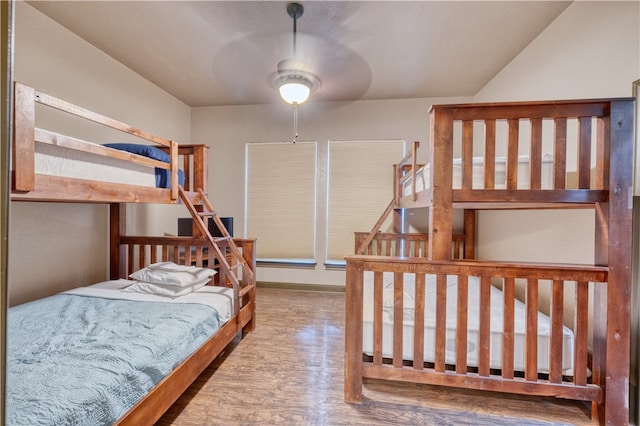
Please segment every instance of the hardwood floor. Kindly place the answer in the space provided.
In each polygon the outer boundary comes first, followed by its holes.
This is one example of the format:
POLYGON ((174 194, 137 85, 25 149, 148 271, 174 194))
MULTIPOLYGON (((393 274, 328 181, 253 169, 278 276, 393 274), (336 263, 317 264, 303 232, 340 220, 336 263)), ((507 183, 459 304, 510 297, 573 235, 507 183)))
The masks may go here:
POLYGON ((365 382, 363 404, 359 406, 343 403, 344 293, 319 292, 265 288, 258 288, 257 330, 235 341, 201 376, 156 425, 274 425, 390 425, 409 424, 432 425, 591 425, 588 403, 545 398, 527 398, 503 394, 460 390, 443 387, 370 381, 365 382))

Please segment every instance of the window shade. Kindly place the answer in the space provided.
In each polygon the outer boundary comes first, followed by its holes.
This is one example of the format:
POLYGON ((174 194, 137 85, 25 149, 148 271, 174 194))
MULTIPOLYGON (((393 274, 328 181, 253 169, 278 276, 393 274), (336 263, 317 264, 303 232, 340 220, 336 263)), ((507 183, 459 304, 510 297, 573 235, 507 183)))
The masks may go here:
MULTIPOLYGON (((329 168, 327 230, 327 260, 331 262, 342 261, 345 255, 354 254, 354 231, 370 231, 393 197, 393 170, 392 165, 401 161, 404 155, 405 142, 400 140, 388 141, 329 141, 329 168)), ((390 220, 383 229, 390 227, 390 220)))
POLYGON ((257 259, 262 260, 287 260, 314 259, 315 231, 316 142, 311 142, 285 143, 247 143, 246 148, 246 168, 247 172, 246 187, 246 235, 257 238, 257 259))

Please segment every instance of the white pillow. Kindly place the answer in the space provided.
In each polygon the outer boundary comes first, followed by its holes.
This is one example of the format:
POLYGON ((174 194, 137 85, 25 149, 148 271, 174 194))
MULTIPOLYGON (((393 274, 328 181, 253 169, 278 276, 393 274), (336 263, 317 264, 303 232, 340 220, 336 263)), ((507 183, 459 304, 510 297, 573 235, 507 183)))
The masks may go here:
POLYGON ((138 281, 123 290, 123 291, 158 295, 160 296, 175 297, 179 297, 193 292, 207 284, 210 280, 210 278, 205 278, 205 279, 186 286, 181 287, 173 285, 154 284, 154 283, 138 281))
POLYGON ((172 262, 161 262, 150 265, 131 274, 129 277, 137 281, 141 281, 166 286, 186 287, 216 274, 216 271, 208 268, 203 268, 192 266, 178 265, 172 262))

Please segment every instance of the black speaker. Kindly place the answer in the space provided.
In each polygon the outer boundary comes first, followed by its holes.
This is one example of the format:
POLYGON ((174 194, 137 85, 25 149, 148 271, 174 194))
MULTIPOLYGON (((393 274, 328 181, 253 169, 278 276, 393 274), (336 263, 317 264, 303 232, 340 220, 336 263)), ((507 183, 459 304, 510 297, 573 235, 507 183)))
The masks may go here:
MULTIPOLYGON (((193 236, 193 218, 178 218, 178 224, 177 222, 179 236, 193 236)), ((222 232, 218 228, 212 218, 207 218, 208 222, 208 229, 212 236, 217 237, 222 236, 222 232)), ((233 237, 233 217, 221 217, 220 219, 223 225, 228 231, 229 235, 233 237)))

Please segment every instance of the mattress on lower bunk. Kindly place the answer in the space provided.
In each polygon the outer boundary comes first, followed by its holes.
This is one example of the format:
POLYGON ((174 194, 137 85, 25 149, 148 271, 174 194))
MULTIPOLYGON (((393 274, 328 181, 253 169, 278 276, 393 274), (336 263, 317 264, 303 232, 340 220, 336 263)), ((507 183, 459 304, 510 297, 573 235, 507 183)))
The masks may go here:
POLYGON ((156 187, 156 178, 154 168, 131 162, 85 152, 45 143, 35 143, 35 172, 39 174, 59 177, 78 178, 97 181, 151 187, 156 187))
MULTIPOLYGON (((479 293, 480 281, 478 277, 468 277, 468 303, 467 366, 478 367, 479 314, 480 300, 479 293)), ((503 291, 491 285, 490 304, 491 319, 490 330, 490 368, 499 370, 502 366, 503 309, 503 291)), ((436 291, 436 276, 427 274, 425 288, 425 301, 424 362, 434 362, 436 291)), ((446 328, 446 364, 456 364, 457 276, 447 276, 446 328)), ((413 360, 413 343, 415 274, 404 274, 404 291, 403 304, 404 314, 403 337, 403 360, 413 360)), ((386 358, 393 358, 393 273, 384 272, 383 277, 383 332, 382 355, 386 358)), ((373 352, 373 272, 365 272, 364 291, 364 305, 363 352, 371 356, 373 352)), ((526 316, 525 304, 515 299, 514 340, 514 371, 524 371, 526 316)), ((538 311, 538 372, 545 373, 549 372, 550 317, 538 311)), ((563 329, 562 366, 563 374, 570 376, 573 370, 573 358, 574 334, 566 325, 563 329)))
MULTIPOLYGON (((553 156, 548 154, 544 154, 542 160, 541 189, 553 189, 553 156)), ((529 160, 529 155, 523 155, 518 157, 518 189, 530 189, 529 160)), ((484 189, 484 157, 474 157, 472 163, 472 189, 484 189)), ((506 189, 506 157, 497 157, 495 160, 495 172, 494 189, 506 189)), ((416 171, 416 192, 422 191, 430 187, 430 164, 427 164, 416 171)), ((462 185, 462 159, 456 158, 453 163, 453 189, 460 189, 462 185)), ((412 179, 407 179, 403 184, 403 196, 407 196, 411 194, 412 190, 412 179)))
POLYGON ((175 298, 124 291, 135 281, 115 280, 73 290, 10 308, 8 313, 6 385, 6 425, 111 424, 123 415, 153 387, 216 332, 223 323, 228 321, 233 311, 231 289, 207 286, 185 296, 175 298))

